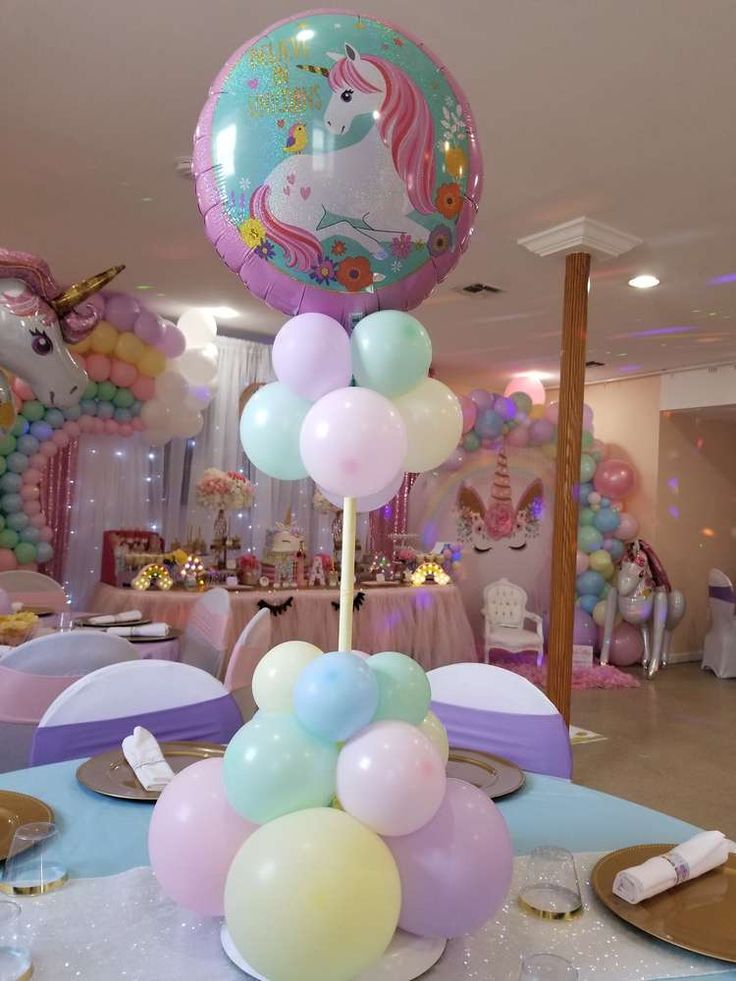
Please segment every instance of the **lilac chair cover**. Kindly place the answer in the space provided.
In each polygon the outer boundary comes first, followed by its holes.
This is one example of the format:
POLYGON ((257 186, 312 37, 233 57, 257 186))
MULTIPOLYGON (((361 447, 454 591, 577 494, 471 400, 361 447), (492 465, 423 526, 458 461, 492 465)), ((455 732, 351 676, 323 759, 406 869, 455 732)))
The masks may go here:
POLYGON ((221 697, 194 704, 132 716, 66 725, 38 727, 34 736, 30 760, 31 766, 89 757, 119 746, 124 738, 131 733, 136 725, 143 726, 153 733, 159 741, 200 740, 217 743, 226 743, 243 724, 242 716, 236 702, 229 693, 221 697))
POLYGON ((572 756, 568 730, 561 715, 557 713, 544 715, 512 714, 464 707, 433 701, 430 706, 447 730, 450 746, 484 751, 510 760, 525 770, 570 779, 572 773, 572 756))

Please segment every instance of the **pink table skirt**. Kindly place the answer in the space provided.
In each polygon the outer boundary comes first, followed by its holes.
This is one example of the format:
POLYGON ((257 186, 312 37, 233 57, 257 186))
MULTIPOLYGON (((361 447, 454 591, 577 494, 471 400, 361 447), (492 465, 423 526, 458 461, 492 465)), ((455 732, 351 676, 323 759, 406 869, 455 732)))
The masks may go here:
MULTIPOLYGON (((476 659, 473 635, 458 590, 452 585, 417 587, 377 587, 364 589, 365 598, 361 608, 355 612, 353 646, 368 653, 393 650, 411 655, 427 670, 446 664, 476 659)), ((338 613, 331 604, 339 599, 337 590, 284 590, 274 591, 247 591, 230 593, 232 616, 228 645, 231 649, 244 627, 258 610, 258 601, 264 599, 274 607, 293 597, 290 607, 272 618, 273 644, 295 639, 308 641, 327 651, 337 647, 338 613)), ((140 592, 99 583, 90 606, 94 613, 118 613, 131 608, 139 609, 148 618, 184 629, 197 594, 180 591, 164 592, 152 591, 140 592)))

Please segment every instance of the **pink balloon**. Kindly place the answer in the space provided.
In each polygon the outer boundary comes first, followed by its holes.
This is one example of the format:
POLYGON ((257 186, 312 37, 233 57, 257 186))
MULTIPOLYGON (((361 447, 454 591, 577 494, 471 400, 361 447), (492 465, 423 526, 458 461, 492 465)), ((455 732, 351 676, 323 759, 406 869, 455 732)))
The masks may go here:
POLYGON ((521 448, 527 446, 529 442, 529 427, 526 425, 518 425, 511 429, 506 438, 506 442, 508 445, 521 448))
POLYGON ((118 430, 118 425, 117 421, 113 420, 104 420, 104 429, 105 433, 109 435, 113 435, 117 434, 118 430))
POLYGON ((93 418, 93 427, 92 432, 100 436, 105 430, 105 421, 98 418, 93 418))
POLYGON ((445 796, 437 813, 425 826, 412 834, 400 837, 390 837, 385 840, 395 859, 401 879, 402 899, 399 927, 417 936, 453 938, 478 929, 501 908, 510 886, 513 868, 513 852, 511 839, 501 812, 481 790, 464 781, 448 777, 445 796))
POLYGON ((643 655, 644 646, 640 629, 625 621, 621 621, 613 628, 609 653, 609 659, 612 664, 619 666, 629 666, 640 663, 643 655))
POLYGON ((632 515, 626 512, 621 512, 619 516, 620 520, 618 528, 613 533, 614 537, 622 541, 627 542, 632 541, 637 535, 639 528, 639 524, 636 518, 632 515))
POLYGON ((558 425, 559 413, 559 402, 551 402, 545 406, 544 418, 546 419, 554 425, 558 425))
POLYGON ((221 917, 224 913, 224 890, 228 871, 238 850, 257 826, 243 818, 231 808, 225 796, 223 780, 223 759, 213 758, 195 763, 178 773, 165 789, 154 807, 149 829, 148 848, 151 865, 164 894, 177 903, 202 915, 221 917))
POLYGON ((589 569, 589 556, 585 553, 579 550, 578 549, 576 557, 576 575, 580 575, 589 569))
POLYGON ((142 341, 153 346, 157 346, 163 341, 165 330, 163 321, 159 317, 147 310, 143 310, 138 316, 134 324, 134 332, 142 341))
POLYGON ((407 449, 407 437, 403 420, 393 403, 377 392, 365 388, 349 387, 335 390, 322 397, 308 411, 301 428, 300 449, 303 463, 313 480, 319 485, 341 496, 360 497, 376 494, 388 485, 402 468, 407 449))
POLYGON ((67 420, 64 425, 64 430, 71 438, 75 438, 79 436, 81 432, 80 423, 74 420, 67 420))
POLYGON ((69 441, 69 435, 62 429, 58 429, 60 430, 55 431, 52 437, 52 442, 56 444, 57 447, 62 448, 68 445, 69 441))
POLYGON ((134 365, 118 359, 113 360, 110 375, 110 380, 116 385, 120 387, 131 387, 138 377, 138 373, 137 369, 134 365))
POLYGON ((143 431, 145 428, 145 424, 143 420, 139 417, 135 417, 132 421, 131 426, 135 432, 143 431))
POLYGON ((516 392, 521 392, 526 394, 531 400, 533 404, 545 404, 546 393, 544 387, 539 379, 535 377, 523 376, 517 376, 508 383, 504 392, 505 397, 509 397, 516 392))
POLYGON ((478 407, 476 403, 468 397, 460 394, 458 398, 460 402, 463 417, 462 432, 464 434, 470 431, 474 426, 477 415, 478 407))
POLYGON ((596 625, 591 615, 586 612, 582 607, 576 606, 574 613, 574 622, 573 643, 578 645, 595 646, 597 639, 597 630, 596 625))
POLYGON ((17 566, 18 570, 29 571, 34 572, 38 570, 38 564, 35 562, 32 562, 23 564, 17 566))
POLYGON ((29 500, 24 503, 23 509, 26 515, 30 517, 40 514, 41 510, 41 504, 36 500, 29 500))
POLYGON ((529 429, 529 441, 531 445, 541 445, 553 442, 554 430, 554 425, 550 420, 543 418, 531 422, 529 429))
POLYGON ((0 572, 12 571, 18 568, 18 563, 13 550, 5 548, 0 548, 0 572))
POLYGON ((90 380, 97 382, 101 382, 106 380, 110 377, 111 367, 111 360, 107 355, 92 353, 87 357, 86 362, 85 369, 90 380))
MULTIPOLYGON (((49 527, 44 525, 40 529, 40 540, 46 542, 52 542, 54 535, 53 530, 49 527)), ((42 519, 42 521, 45 521, 45 516, 39 515, 42 519)))
POLYGON ((16 377, 13 383, 13 390, 18 397, 23 401, 29 401, 34 399, 34 393, 30 385, 21 379, 16 377))
POLYGON ((127 438, 128 437, 132 436, 134 431, 132 426, 128 423, 124 423, 119 426, 119 434, 127 438))
POLYGON ((92 429, 93 418, 89 416, 81 416, 79 420, 79 427, 81 432, 84 433, 90 432, 92 429))
POLYGON ((42 478, 42 473, 34 467, 28 467, 22 476, 22 481, 24 485, 33 486, 39 484, 42 478))
POLYGON ((178 357, 183 353, 186 348, 186 340, 183 334, 176 325, 167 321, 165 323, 164 335, 161 341, 157 346, 167 357, 172 358, 178 357))
POLYGON ((43 443, 40 448, 40 453, 49 459, 57 453, 59 448, 57 444, 53 440, 43 443))
POLYGON ((141 401, 147 401, 153 398, 155 393, 155 380, 145 375, 139 375, 138 377, 130 387, 131 391, 135 398, 141 401))
MULTIPOLYGON (((367 513, 382 507, 387 503, 397 494, 403 483, 405 475, 402 469, 390 484, 375 494, 359 498, 356 502, 356 509, 358 513, 367 513)), ((342 509, 343 505, 343 498, 329 491, 321 489, 324 496, 333 504, 342 509)))
POLYGON ((30 501, 37 500, 40 495, 39 487, 25 484, 20 488, 20 496, 25 501, 30 501))
POLYGON ((30 522, 31 526, 41 529, 45 526, 45 516, 42 512, 41 514, 35 515, 31 517, 30 522))
POLYGON ((604 496, 614 500, 619 500, 625 497, 632 489, 635 483, 635 472, 630 463, 620 459, 609 459, 600 463, 596 470, 593 481, 595 489, 604 496))
MULTIPOLYGON (((30 467, 40 470, 46 467, 48 461, 46 457, 39 452, 32 455, 29 460, 30 467)), ((28 469, 27 471, 24 473, 28 473, 28 469)))
POLYGON ((337 795, 344 810, 378 834, 389 836, 409 834, 421 828, 435 815, 443 800, 446 782, 444 765, 432 743, 417 727, 398 721, 381 721, 370 725, 346 742, 339 754, 337 766, 337 795))

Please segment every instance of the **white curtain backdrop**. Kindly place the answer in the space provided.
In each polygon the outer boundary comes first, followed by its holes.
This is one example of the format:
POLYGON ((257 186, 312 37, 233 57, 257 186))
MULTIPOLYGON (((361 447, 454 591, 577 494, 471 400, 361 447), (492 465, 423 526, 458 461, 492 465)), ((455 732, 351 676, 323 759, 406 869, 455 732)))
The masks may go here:
MULTIPOLYGON (((310 479, 283 482, 271 478, 252 468, 243 451, 239 434, 239 401, 242 391, 252 383, 273 381, 269 345, 226 337, 217 337, 218 359, 217 392, 206 413, 203 431, 190 440, 174 439, 164 448, 148 448, 143 434, 128 439, 102 436, 83 436, 80 445, 65 582, 75 607, 82 610, 99 578, 102 538, 105 529, 143 527, 162 532, 168 548, 173 540, 184 541, 189 527, 209 542, 211 538, 214 514, 196 506, 194 488, 203 471, 210 466, 242 472, 256 485, 256 500, 250 511, 230 513, 231 533, 240 536, 244 552, 262 553, 266 529, 285 518, 288 510, 305 535, 309 554, 332 551, 331 518, 317 514, 311 506, 315 486, 310 479)), ((360 518, 359 535, 365 541, 368 520, 360 518)))

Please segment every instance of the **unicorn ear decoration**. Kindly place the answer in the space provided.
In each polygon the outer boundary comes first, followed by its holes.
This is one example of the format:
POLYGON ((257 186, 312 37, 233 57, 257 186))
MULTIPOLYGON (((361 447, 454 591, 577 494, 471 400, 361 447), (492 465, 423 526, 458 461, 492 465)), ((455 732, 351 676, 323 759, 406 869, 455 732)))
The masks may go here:
POLYGON ((482 190, 482 161, 473 117, 465 96, 444 66, 418 41, 375 19, 327 11, 299 15, 276 25, 241 47, 228 61, 212 87, 196 128, 193 162, 197 200, 212 246, 252 293, 288 315, 315 310, 330 316, 349 329, 355 318, 380 310, 412 310, 449 274, 468 245, 482 190), (233 147, 224 166, 223 147, 233 147))

